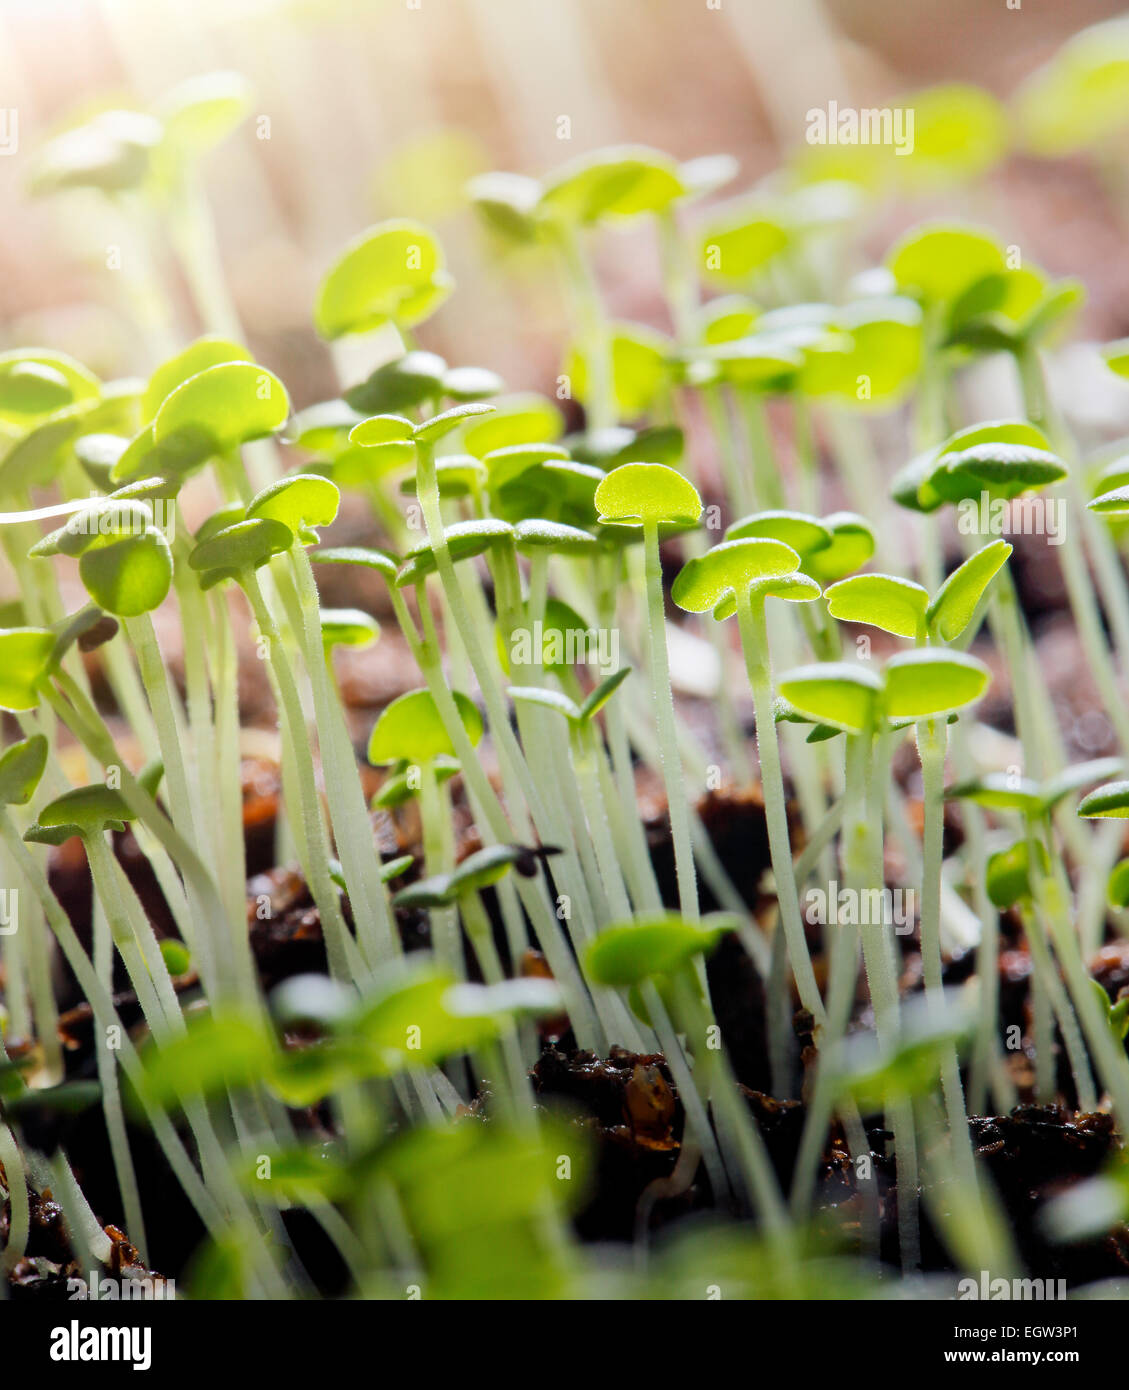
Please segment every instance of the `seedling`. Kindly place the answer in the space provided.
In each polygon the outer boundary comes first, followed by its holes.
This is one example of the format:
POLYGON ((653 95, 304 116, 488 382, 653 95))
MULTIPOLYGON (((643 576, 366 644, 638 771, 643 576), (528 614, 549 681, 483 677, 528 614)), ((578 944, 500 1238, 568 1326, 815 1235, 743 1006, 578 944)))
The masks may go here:
POLYGON ((698 917, 697 883, 690 838, 689 815, 680 772, 674 762, 677 747, 667 651, 659 540, 659 525, 692 525, 698 521, 703 506, 693 486, 674 470, 659 464, 634 463, 622 465, 606 475, 594 493, 594 503, 601 523, 642 528, 651 674, 664 781, 670 813, 682 914, 692 921, 698 917))

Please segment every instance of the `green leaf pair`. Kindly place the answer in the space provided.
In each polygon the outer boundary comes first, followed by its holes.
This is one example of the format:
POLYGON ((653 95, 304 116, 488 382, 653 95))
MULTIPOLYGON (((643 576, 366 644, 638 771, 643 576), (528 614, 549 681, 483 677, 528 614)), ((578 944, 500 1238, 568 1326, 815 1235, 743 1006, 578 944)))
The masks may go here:
POLYGON ((1002 539, 994 541, 972 555, 947 577, 931 601, 923 586, 899 577, 881 574, 854 575, 830 586, 826 591, 829 613, 838 620, 866 624, 917 642, 953 642, 962 635, 971 622, 990 583, 1008 559, 1013 547, 1002 539))
POLYGON ((881 717, 893 721, 915 721, 940 717, 959 711, 982 697, 992 677, 988 668, 976 658, 957 652, 925 648, 898 654, 887 661, 880 674, 861 664, 827 663, 809 665, 784 673, 778 682, 779 693, 794 711, 818 724, 852 734, 875 732, 881 717))
POLYGON ((1068 472, 1061 459, 1054 455, 1043 432, 1027 421, 1003 420, 983 423, 957 432, 940 446, 915 458, 896 475, 890 492, 904 508, 931 513, 947 503, 956 503, 985 496, 1006 501, 1062 480, 1068 472))

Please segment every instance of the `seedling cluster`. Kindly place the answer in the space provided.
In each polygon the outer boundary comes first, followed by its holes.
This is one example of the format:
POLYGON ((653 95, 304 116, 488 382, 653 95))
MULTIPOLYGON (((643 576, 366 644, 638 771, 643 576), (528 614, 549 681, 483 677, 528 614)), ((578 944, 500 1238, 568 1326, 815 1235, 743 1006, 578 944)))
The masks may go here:
MULTIPOLYGON (((0 632, 0 875, 18 897, 18 929, 0 933, 0 1151, 5 1197, 0 1274, 27 1274, 34 1195, 51 1188, 82 1270, 112 1263, 110 1222, 159 1270, 137 1155, 142 1135, 198 1217, 202 1238, 180 1287, 196 1297, 694 1295, 699 1282, 747 1296, 928 1291, 930 1272, 1023 1274, 1006 1202, 973 1138, 978 1120, 1032 1101, 1129 1121, 1126 1003, 1094 979, 1097 952, 1119 946, 1128 919, 1129 593, 1121 560, 1129 475, 1124 457, 1092 467, 1053 406, 1042 354, 1082 292, 1014 259, 991 231, 956 223, 913 228, 870 268, 857 259, 871 169, 794 166, 792 182, 720 203, 735 164, 625 146, 588 155, 541 178, 491 173, 467 190, 494 240, 560 272, 572 323, 561 366, 572 400, 511 393, 488 365, 450 364, 414 341, 454 287, 437 236, 412 220, 385 221, 357 235, 324 274, 311 314, 322 339, 397 338, 402 349, 333 399, 293 411, 288 387, 243 346, 213 262, 192 165, 247 108, 241 83, 218 77, 177 92, 155 112, 106 112, 43 151, 37 191, 96 187, 122 215, 142 204, 167 217, 208 334, 173 352, 150 323, 155 368, 145 380, 105 382, 62 353, 36 348, 0 354, 0 541, 18 586, 0 632), (243 826, 239 656, 250 628, 278 710, 278 863, 301 871, 325 965, 265 989, 254 947, 243 826), (956 526, 959 507, 1059 498, 1068 517, 1058 554, 1081 652, 1109 727, 1109 757, 1072 763, 1010 566, 1013 544, 956 526), (607 1126, 558 1103, 541 1064, 547 1052, 578 1074, 602 1065, 630 1078, 619 1137, 652 1157, 627 1207, 635 1251, 583 1245, 575 1227, 606 1175, 607 1126), (657 238, 671 334, 608 319, 593 253, 620 223, 657 238), (340 648, 383 661, 382 622, 398 626, 416 669, 409 688, 370 721, 361 758, 337 679, 340 648), (68 1118, 101 1107, 115 1197, 95 1211, 76 1178, 68 1118), (912 937, 860 912, 813 925, 804 895, 834 886, 867 901, 904 889, 916 907, 912 937), (959 384, 991 353, 1013 361, 1019 406, 1010 418, 966 419, 959 384), (77 837, 93 885, 88 920, 63 907, 54 852, 77 837), (92 1014, 92 1043, 72 1057, 53 982, 63 963, 92 1014), (1003 1015, 1001 933, 1029 964, 1024 1023, 1003 1015), (354 576, 381 584, 381 611, 323 605, 320 588, 354 576), (690 1228, 658 1248, 654 1229, 685 1207, 709 1208, 718 1224, 708 1242, 690 1228), (789 1102, 802 1116, 788 1163, 773 1150, 765 1106, 789 1102), (760 1036, 766 1097, 740 1085, 735 1039, 760 1036), (166 909, 158 923, 121 857, 126 830, 166 909), (344 503, 366 518, 366 545, 326 537, 344 503), (410 853, 381 856, 374 816, 401 829, 410 853), (672 1118, 657 1139, 636 1100, 643 1085, 672 1118), (192 532, 182 504, 188 490, 217 504, 192 532), (334 1271, 310 1263, 309 1229, 334 1271)), ((974 178, 997 157, 990 99, 957 89, 919 108, 915 176, 974 178), (943 137, 962 115, 964 144, 943 137)), ((1116 1163, 1048 1209, 1046 1228, 1067 1243, 1129 1219, 1129 1183, 1116 1163)), ((1089 144, 1074 53, 1022 98, 1044 146, 1089 144)), ((1129 353, 1113 344, 1108 366, 1129 376, 1129 353)))

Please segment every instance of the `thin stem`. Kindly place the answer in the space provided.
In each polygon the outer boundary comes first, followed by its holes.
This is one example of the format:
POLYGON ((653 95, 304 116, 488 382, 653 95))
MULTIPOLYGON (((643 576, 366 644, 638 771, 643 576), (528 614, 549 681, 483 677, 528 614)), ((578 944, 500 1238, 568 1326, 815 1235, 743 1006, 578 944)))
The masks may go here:
POLYGON ((341 908, 337 889, 329 874, 329 848, 318 798, 313 760, 306 736, 305 720, 298 691, 281 636, 253 571, 245 571, 241 578, 261 635, 267 642, 267 659, 275 678, 285 729, 285 737, 292 751, 297 779, 303 829, 308 852, 305 869, 321 918, 331 973, 340 980, 349 980, 364 974, 356 946, 348 931, 341 908))
POLYGON ((659 744, 659 758, 669 811, 681 913, 687 921, 697 921, 700 915, 688 809, 679 758, 675 715, 666 642, 661 563, 657 522, 644 522, 645 579, 648 611, 650 673, 659 744))
POLYGON ((780 911, 792 968, 803 1007, 810 1012, 818 1029, 824 1025, 826 1016, 810 958, 794 874, 782 770, 774 716, 767 632, 763 598, 754 606, 747 590, 738 593, 738 619, 749 682, 753 693, 757 740, 771 858, 780 911))

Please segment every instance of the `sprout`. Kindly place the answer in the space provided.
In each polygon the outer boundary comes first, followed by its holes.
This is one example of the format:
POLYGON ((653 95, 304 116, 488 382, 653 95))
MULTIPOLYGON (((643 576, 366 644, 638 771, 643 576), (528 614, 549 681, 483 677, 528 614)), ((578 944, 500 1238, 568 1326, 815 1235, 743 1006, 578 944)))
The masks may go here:
POLYGON ((322 280, 314 310, 315 325, 323 338, 336 339, 347 334, 365 332, 390 321, 400 327, 410 327, 428 317, 449 293, 453 282, 446 271, 440 246, 428 229, 411 221, 388 221, 370 228, 350 243, 322 280))
POLYGON ((320 611, 322 642, 327 668, 332 674, 332 655, 335 648, 342 647, 365 649, 374 645, 380 636, 380 627, 375 618, 359 609, 322 609, 320 611))
POLYGON ((694 487, 676 471, 660 464, 630 463, 615 469, 601 481, 593 497, 601 523, 642 528, 643 536, 652 688, 675 855, 680 904, 683 915, 693 922, 698 916, 698 894, 690 835, 689 812, 677 759, 677 746, 667 650, 659 546, 660 524, 696 524, 701 514, 702 504, 694 487))
POLYGON ((782 923, 802 1002, 819 1024, 825 1015, 807 948, 792 863, 782 771, 774 716, 765 604, 769 596, 796 602, 809 602, 819 597, 819 585, 800 571, 800 554, 780 540, 750 538, 726 541, 686 564, 672 586, 672 597, 679 606, 691 612, 711 611, 719 621, 736 612, 756 717, 757 739, 771 854, 782 923))
MULTIPOLYGON (((425 867, 434 879, 450 872, 455 851, 449 829, 452 810, 447 778, 441 775, 437 762, 455 758, 456 752, 431 691, 422 688, 399 697, 387 706, 373 728, 368 745, 368 760, 374 764, 407 764, 406 784, 419 792, 425 867)), ((431 924, 436 948, 446 967, 458 975, 462 974, 454 913, 435 901, 431 924)), ((483 724, 478 711, 469 698, 459 692, 452 692, 462 727, 472 746, 477 745, 483 734, 483 724)), ((401 892, 396 901, 402 902, 408 889, 401 892)))

